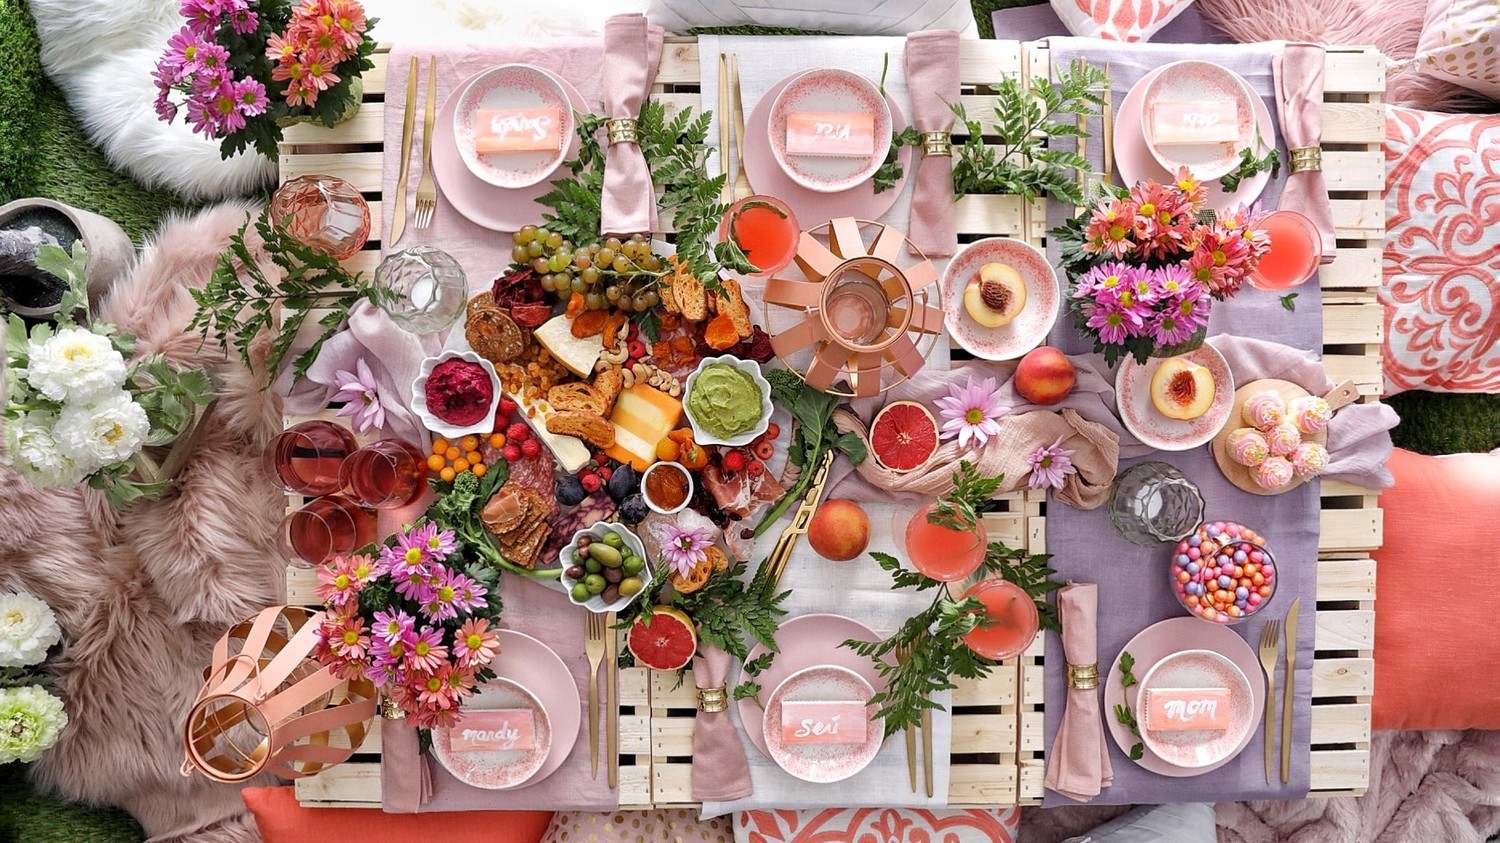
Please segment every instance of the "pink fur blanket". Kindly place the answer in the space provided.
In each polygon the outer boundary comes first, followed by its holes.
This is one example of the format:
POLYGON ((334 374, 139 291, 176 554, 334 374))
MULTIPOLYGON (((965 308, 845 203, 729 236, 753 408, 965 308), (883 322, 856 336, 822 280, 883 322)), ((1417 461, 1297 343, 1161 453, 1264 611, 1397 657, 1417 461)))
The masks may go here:
POLYGON ((37 782, 70 799, 122 806, 139 820, 154 843, 256 843, 260 839, 235 787, 180 776, 182 720, 199 686, 212 643, 232 624, 281 599, 284 567, 274 539, 284 500, 262 477, 258 456, 265 442, 281 428, 279 402, 243 366, 228 363, 218 349, 183 331, 195 309, 186 289, 206 281, 217 256, 252 208, 232 203, 168 222, 99 308, 98 317, 138 336, 140 353, 163 352, 175 361, 210 368, 220 386, 218 403, 174 489, 160 502, 138 502, 122 516, 94 490, 42 490, 0 467, 0 592, 24 588, 51 604, 65 633, 66 648, 54 671, 71 720, 58 745, 32 767, 37 782))

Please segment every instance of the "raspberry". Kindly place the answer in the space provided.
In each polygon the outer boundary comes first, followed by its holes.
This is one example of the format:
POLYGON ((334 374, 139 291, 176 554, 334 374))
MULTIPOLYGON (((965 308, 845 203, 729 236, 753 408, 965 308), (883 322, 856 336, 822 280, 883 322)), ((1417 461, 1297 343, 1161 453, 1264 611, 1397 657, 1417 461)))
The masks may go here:
POLYGON ((610 459, 607 454, 601 451, 594 454, 592 459, 596 466, 594 467, 606 465, 610 459))
POLYGON ((759 477, 764 474, 765 470, 764 464, 758 460, 753 460, 748 463, 746 469, 748 473, 751 477, 759 477))
POLYGON ((535 438, 522 441, 520 448, 523 455, 529 458, 538 456, 542 450, 539 442, 535 438))
POLYGON ((762 460, 770 459, 774 452, 774 444, 768 441, 763 440, 753 446, 753 452, 756 457, 762 460))
POLYGON ((517 422, 509 426, 506 431, 507 441, 524 442, 530 437, 530 432, 529 428, 525 423, 517 422))
POLYGON ((746 466, 746 461, 744 453, 740 450, 736 449, 725 452, 722 458, 722 466, 726 471, 735 472, 744 470, 746 466))
POLYGON ((581 477, 581 482, 585 490, 590 493, 598 491, 601 488, 602 482, 598 474, 586 474, 581 477))
POLYGON ((502 450, 502 456, 508 462, 516 462, 521 458, 522 454, 520 446, 509 441, 502 450))
POLYGON ((518 405, 516 401, 508 395, 502 395, 499 403, 498 412, 498 417, 503 420, 507 420, 518 410, 518 405))
POLYGON ((627 343, 627 353, 630 359, 637 360, 647 356, 647 349, 644 343, 639 340, 633 339, 627 343))
POLYGON ((598 474, 603 482, 607 482, 612 478, 613 470, 607 466, 601 466, 598 470, 598 474))

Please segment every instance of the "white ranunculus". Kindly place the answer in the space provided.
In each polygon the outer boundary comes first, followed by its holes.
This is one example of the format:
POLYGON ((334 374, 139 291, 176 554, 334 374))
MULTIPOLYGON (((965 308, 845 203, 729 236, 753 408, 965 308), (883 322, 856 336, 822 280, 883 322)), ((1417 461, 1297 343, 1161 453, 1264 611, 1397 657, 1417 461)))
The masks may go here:
POLYGON ((127 368, 124 358, 113 346, 110 339, 82 328, 71 327, 62 329, 42 343, 30 342, 27 381, 36 390, 54 401, 69 403, 89 403, 108 393, 118 390, 125 384, 127 368))
POLYGON ((74 461, 86 474, 132 457, 140 450, 149 431, 149 420, 143 407, 122 390, 86 406, 66 405, 60 414, 53 434, 64 455, 74 461))
POLYGON ((68 720, 62 701, 37 684, 14 688, 0 689, 0 764, 16 761, 27 763, 37 760, 43 753, 55 745, 68 720))
POLYGON ((45 602, 26 592, 0 594, 0 667, 23 667, 37 664, 44 660, 49 649, 61 639, 61 631, 53 612, 45 602))
POLYGON ((47 411, 34 411, 6 424, 8 462, 20 475, 37 484, 51 488, 69 488, 83 481, 87 473, 63 452, 53 434, 58 415, 47 411))

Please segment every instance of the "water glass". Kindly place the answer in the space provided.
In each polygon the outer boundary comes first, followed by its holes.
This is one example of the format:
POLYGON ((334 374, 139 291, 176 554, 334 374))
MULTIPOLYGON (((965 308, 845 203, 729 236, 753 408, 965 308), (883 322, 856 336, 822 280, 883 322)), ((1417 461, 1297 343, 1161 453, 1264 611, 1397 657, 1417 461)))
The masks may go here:
POLYGON ((305 175, 286 182, 273 193, 270 209, 272 223, 303 246, 341 261, 353 256, 363 248, 369 236, 371 225, 369 206, 357 189, 345 179, 323 175, 305 175))
POLYGON ((455 258, 440 249, 424 245, 401 250, 385 257, 375 270, 373 300, 397 325, 412 333, 421 335, 437 333, 450 327, 465 309, 468 298, 466 274, 455 258))
POLYGON ((1132 466, 1118 475, 1112 487, 1108 505, 1110 518, 1116 529, 1129 541, 1140 546, 1153 547, 1160 543, 1180 541, 1190 535, 1203 521, 1205 504, 1199 489, 1174 466, 1160 461, 1149 461, 1132 466))

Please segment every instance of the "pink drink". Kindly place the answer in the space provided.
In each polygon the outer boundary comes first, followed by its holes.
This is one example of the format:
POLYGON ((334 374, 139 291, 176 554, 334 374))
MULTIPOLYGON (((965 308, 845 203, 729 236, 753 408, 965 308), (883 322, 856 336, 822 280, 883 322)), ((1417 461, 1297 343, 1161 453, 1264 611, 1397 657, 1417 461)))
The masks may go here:
POLYGON ((789 265, 796 253, 800 240, 801 232, 797 220, 790 207, 774 197, 753 195, 734 204, 726 213, 720 225, 719 236, 721 240, 732 238, 745 253, 750 263, 760 269, 756 276, 769 276, 789 265))
POLYGON ((263 467, 268 478, 272 483, 290 493, 314 496, 329 494, 340 490, 340 469, 347 456, 358 448, 354 436, 347 428, 329 421, 315 420, 298 424, 277 435, 268 445, 263 455, 263 467))
POLYGON ((297 557, 308 565, 322 564, 337 556, 346 555, 373 541, 375 532, 375 516, 373 511, 362 508, 340 495, 330 495, 311 501, 301 509, 288 515, 282 525, 282 548, 288 555, 297 557))
POLYGON ((907 524, 905 538, 908 559, 919 572, 932 579, 944 582, 963 580, 978 570, 983 561, 987 546, 987 537, 982 523, 976 525, 972 531, 956 531, 929 521, 928 517, 938 506, 934 501, 918 510, 907 524))
POLYGON ((964 644, 977 654, 993 660, 1000 661, 1017 656, 1028 648, 1039 630, 1039 615, 1032 598, 1020 587, 1006 580, 994 579, 976 584, 965 592, 965 597, 975 597, 986 606, 986 616, 976 628, 963 638, 964 644))
POLYGON ((341 484, 347 495, 360 505, 380 509, 403 507, 412 502, 421 493, 426 469, 423 454, 412 445, 398 439, 384 439, 358 450, 345 461, 340 471, 341 484))
POLYGON ((1300 285, 1314 277, 1322 258, 1321 236, 1316 227, 1307 217, 1293 211, 1282 210, 1271 213, 1257 226, 1268 233, 1270 240, 1270 249, 1262 258, 1250 277, 1251 284, 1261 290, 1280 291, 1300 285))

